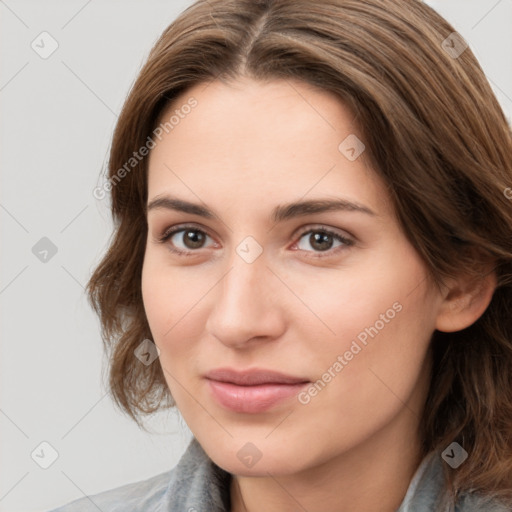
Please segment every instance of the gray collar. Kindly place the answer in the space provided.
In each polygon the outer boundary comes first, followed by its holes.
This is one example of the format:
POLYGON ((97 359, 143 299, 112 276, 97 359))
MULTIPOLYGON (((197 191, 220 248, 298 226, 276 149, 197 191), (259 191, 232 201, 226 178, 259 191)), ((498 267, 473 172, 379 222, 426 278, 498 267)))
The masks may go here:
POLYGON ((223 470, 211 460, 194 437, 177 465, 172 471, 172 477, 160 507, 157 512, 181 511, 186 512, 230 512, 231 505, 230 500, 230 490, 231 474, 223 470))

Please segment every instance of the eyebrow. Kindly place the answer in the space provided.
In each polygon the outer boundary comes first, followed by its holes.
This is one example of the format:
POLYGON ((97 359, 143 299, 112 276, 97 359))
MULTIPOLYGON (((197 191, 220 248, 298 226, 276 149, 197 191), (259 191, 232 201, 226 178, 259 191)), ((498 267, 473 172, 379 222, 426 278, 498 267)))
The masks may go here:
MULTIPOLYGON (((340 198, 334 199, 320 199, 294 202, 276 206, 272 211, 271 218, 273 222, 281 222, 292 218, 330 211, 354 211, 374 216, 378 215, 367 207, 363 205, 340 198)), ((216 214, 205 206, 168 196, 158 196, 147 204, 146 214, 153 210, 162 209, 177 211, 200 216, 209 219, 219 218, 216 214)))

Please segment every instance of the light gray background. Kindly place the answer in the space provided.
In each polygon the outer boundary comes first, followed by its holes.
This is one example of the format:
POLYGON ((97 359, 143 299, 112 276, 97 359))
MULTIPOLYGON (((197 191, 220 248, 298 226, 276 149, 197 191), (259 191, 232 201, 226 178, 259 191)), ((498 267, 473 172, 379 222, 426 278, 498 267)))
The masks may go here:
MULTIPOLYGON (((148 435, 114 408, 104 386, 106 379, 98 321, 86 302, 83 287, 105 249, 112 229, 107 201, 97 201, 92 195, 108 153, 113 128, 127 92, 150 49, 162 31, 192 1, 180 0, 79 0, 58 1, 0 0, 2 62, 0 72, 2 186, 0 194, 0 217, 2 232, 0 279, 1 334, 0 371, 0 512, 43 511, 80 497, 149 477, 174 467, 192 435, 176 412, 155 415, 150 424, 156 433, 148 435), (30 46, 43 30, 49 32, 60 46, 48 59, 42 59, 30 46), (44 264, 32 252, 32 247, 45 236, 57 246, 57 253, 44 264), (47 469, 43 469, 30 457, 35 448, 41 462, 50 452, 39 445, 46 440, 58 453, 58 459, 47 469)), ((432 0, 428 3, 445 16, 468 42, 479 59, 510 121, 512 110, 512 0, 432 0)))

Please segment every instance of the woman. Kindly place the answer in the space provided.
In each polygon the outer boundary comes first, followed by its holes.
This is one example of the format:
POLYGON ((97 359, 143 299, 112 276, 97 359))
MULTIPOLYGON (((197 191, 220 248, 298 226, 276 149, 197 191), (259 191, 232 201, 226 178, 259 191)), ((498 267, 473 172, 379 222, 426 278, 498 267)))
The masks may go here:
POLYGON ((512 184, 512 141, 510 127, 475 57, 454 28, 429 7, 416 0, 208 0, 194 3, 160 36, 127 99, 114 133, 107 184, 95 191, 96 198, 110 192, 116 228, 112 244, 88 284, 89 299, 102 321, 104 339, 111 352, 110 384, 117 404, 140 424, 143 415, 176 405, 195 437, 177 466, 168 472, 73 502, 57 511, 97 510, 280 511, 504 511, 512 508, 512 278, 512 204, 507 193, 512 184))

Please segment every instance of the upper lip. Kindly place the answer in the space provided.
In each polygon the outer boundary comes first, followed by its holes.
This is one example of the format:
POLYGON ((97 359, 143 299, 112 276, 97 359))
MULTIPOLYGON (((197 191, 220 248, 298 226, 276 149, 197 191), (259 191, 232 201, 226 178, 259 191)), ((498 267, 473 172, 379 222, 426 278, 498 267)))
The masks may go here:
POLYGON ((230 368, 218 368, 207 373, 205 377, 211 380, 249 386, 251 385, 272 384, 293 384, 309 382, 308 379, 286 375, 272 370, 255 368, 242 371, 238 371, 230 368))

